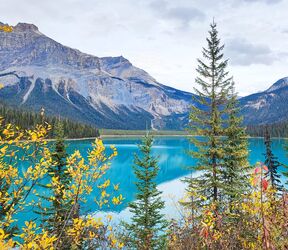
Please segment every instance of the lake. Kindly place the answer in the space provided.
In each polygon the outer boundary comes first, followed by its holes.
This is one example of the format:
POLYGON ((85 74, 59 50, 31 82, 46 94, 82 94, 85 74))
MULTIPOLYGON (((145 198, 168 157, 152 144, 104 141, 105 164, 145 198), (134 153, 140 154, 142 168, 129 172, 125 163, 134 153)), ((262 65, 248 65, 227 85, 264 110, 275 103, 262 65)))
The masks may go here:
MULTIPOLYGON (((181 181, 182 178, 192 173, 186 168, 195 165, 196 161, 187 155, 185 151, 194 148, 185 137, 156 137, 154 141, 153 150, 153 154, 158 157, 158 164, 160 168, 159 174, 156 181, 159 186, 159 189, 163 191, 163 198, 166 203, 165 213, 169 217, 175 217, 178 210, 176 206, 178 200, 185 190, 185 186, 181 181)), ((126 209, 128 202, 133 201, 136 190, 134 185, 135 179, 132 169, 134 154, 139 152, 137 145, 141 142, 140 138, 108 138, 103 140, 106 146, 115 145, 118 151, 118 156, 113 159, 111 166, 104 179, 110 179, 113 184, 120 184, 120 193, 124 196, 125 200, 120 206, 115 207, 105 208, 101 211, 97 211, 97 207, 93 199, 97 193, 92 193, 87 202, 81 206, 88 213, 92 213, 96 215, 109 212, 119 219, 129 220, 129 211, 126 209)), ((251 138, 249 141, 249 160, 251 164, 265 160, 263 155, 265 148, 263 138, 251 138)), ((88 151, 91 147, 92 140, 78 140, 74 141, 67 141, 67 152, 71 154, 74 150, 78 150, 86 157, 88 151)), ((283 149, 284 139, 273 139, 272 147, 274 154, 278 157, 280 162, 288 165, 288 160, 283 149)), ((30 211, 25 214, 25 221, 29 218, 33 219, 37 216, 30 211)), ((22 224, 20 219, 19 224, 22 224)))

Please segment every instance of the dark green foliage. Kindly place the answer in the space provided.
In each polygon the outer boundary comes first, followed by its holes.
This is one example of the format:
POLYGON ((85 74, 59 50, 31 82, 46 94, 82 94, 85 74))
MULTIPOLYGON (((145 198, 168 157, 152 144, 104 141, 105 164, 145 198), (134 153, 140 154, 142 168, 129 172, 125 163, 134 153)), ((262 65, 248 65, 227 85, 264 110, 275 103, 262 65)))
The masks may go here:
POLYGON ((251 136, 259 137, 263 137, 265 136, 265 132, 267 129, 271 137, 288 137, 288 121, 284 122, 275 123, 271 124, 261 125, 248 125, 247 128, 247 134, 251 136))
POLYGON ((198 66, 197 71, 200 76, 196 78, 196 82, 199 86, 199 89, 195 89, 196 93, 199 97, 195 99, 197 106, 193 106, 190 115, 189 132, 193 134, 204 136, 203 138, 193 137, 192 142, 197 148, 197 152, 191 152, 192 156, 198 159, 198 163, 194 170, 204 170, 203 174, 192 181, 197 183, 198 193, 208 198, 208 202, 217 202, 219 198, 221 187, 222 189, 221 170, 224 155, 223 146, 224 141, 222 137, 225 133, 225 114, 227 114, 227 97, 232 87, 232 78, 228 76, 226 69, 228 61, 223 59, 223 53, 224 45, 221 45, 216 28, 216 24, 213 22, 207 39, 208 47, 203 49, 203 60, 198 59, 198 66))
POLYGON ((70 189, 71 177, 67 170, 67 166, 66 159, 67 155, 65 147, 64 136, 63 124, 59 120, 55 126, 54 132, 55 134, 56 140, 54 144, 54 150, 52 154, 52 164, 48 170, 48 175, 50 179, 47 185, 39 185, 45 189, 45 195, 37 195, 44 200, 46 204, 40 204, 36 212, 40 215, 43 222, 43 226, 51 233, 59 237, 61 234, 61 244, 63 244, 64 249, 69 249, 69 243, 63 231, 63 227, 68 219, 70 212, 72 208, 72 201, 67 198, 67 193, 70 189), (55 186, 54 187, 53 183, 55 180, 60 184, 55 186))
MULTIPOLYGON (((282 173, 284 174, 283 175, 287 178, 286 185, 288 185, 288 165, 283 166, 285 167, 286 171, 282 173)), ((286 142, 284 146, 285 152, 286 150, 287 158, 288 156, 288 142, 286 139, 286 142)))
MULTIPOLYGON (((24 129, 32 128, 37 124, 42 124, 42 119, 41 114, 29 111, 13 108, 8 107, 5 105, 0 103, 0 116, 4 117, 4 124, 11 123, 24 129)), ((71 121, 65 118, 60 118, 62 123, 65 137, 70 138, 96 137, 98 137, 99 133, 98 129, 90 125, 85 124, 71 121)), ((44 120, 52 126, 52 130, 50 134, 49 133, 49 138, 55 138, 55 133, 54 128, 59 118, 51 116, 46 116, 44 120)))
POLYGON ((273 188, 274 188, 279 191, 280 191, 284 188, 283 187, 281 184, 280 175, 278 172, 278 168, 283 165, 279 162, 277 157, 273 154, 271 146, 272 143, 270 135, 267 129, 266 131, 264 140, 266 151, 264 155, 265 155, 265 164, 268 168, 268 170, 267 177, 268 177, 273 188))
POLYGON ((227 110, 228 110, 228 116, 227 127, 225 133, 226 137, 224 149, 224 157, 222 173, 224 185, 223 186, 223 195, 230 205, 231 204, 240 200, 242 194, 246 192, 249 185, 248 177, 249 163, 247 158, 248 156, 248 143, 246 134, 245 130, 242 126, 242 122, 243 118, 239 115, 240 109, 238 105, 237 97, 232 91, 232 95, 229 102, 227 110))
POLYGON ((143 144, 139 146, 141 152, 141 156, 135 155, 135 159, 133 168, 137 179, 136 185, 137 189, 136 200, 128 205, 133 215, 131 224, 128 224, 127 227, 129 234, 128 244, 133 248, 144 250, 161 249, 165 249, 165 230, 167 226, 167 223, 160 211, 164 208, 164 202, 160 199, 161 192, 157 190, 155 179, 157 176, 159 169, 157 165, 157 159, 151 155, 151 150, 153 142, 153 138, 148 135, 143 138, 143 144))

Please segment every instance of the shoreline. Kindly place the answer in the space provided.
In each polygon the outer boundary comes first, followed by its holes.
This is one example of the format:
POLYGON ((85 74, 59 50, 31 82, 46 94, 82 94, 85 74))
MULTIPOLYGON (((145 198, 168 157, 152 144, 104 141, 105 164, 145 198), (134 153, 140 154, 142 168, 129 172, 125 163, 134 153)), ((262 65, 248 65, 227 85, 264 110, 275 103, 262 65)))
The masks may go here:
MULTIPOLYGON (((100 137, 92 137, 72 138, 64 138, 64 141, 72 141, 91 140, 95 140, 96 138, 105 139, 111 139, 115 138, 116 139, 125 138, 129 139, 133 138, 137 138, 137 139, 141 138, 146 135, 144 134, 132 134, 128 135, 120 134, 116 134, 114 135, 111 134, 107 135, 100 135, 100 137)), ((204 136, 196 135, 192 135, 170 134, 164 135, 166 134, 158 134, 160 135, 155 134, 153 135, 152 133, 152 136, 157 138, 162 137, 170 137, 175 138, 179 137, 186 138, 197 136, 199 137, 203 137, 204 136)), ((272 137, 270 138, 275 140, 278 139, 284 140, 288 140, 288 138, 286 137, 272 137)), ((247 139, 264 139, 264 137, 254 137, 248 136, 247 139)), ((51 142, 56 141, 56 139, 49 138, 44 141, 51 142)))
MULTIPOLYGON (((98 138, 102 139, 125 138, 141 138, 146 135, 143 134, 127 135, 114 134, 116 135, 102 135, 98 138)), ((151 135, 154 137, 176 137, 174 138, 181 137, 192 137, 196 136, 201 137, 200 135, 188 135, 172 134, 170 135, 151 135)), ((98 137, 85 137, 83 138, 66 138, 65 141, 72 141, 89 140, 94 140, 98 137)), ((264 139, 264 137, 250 136, 248 136, 247 139, 264 139)), ((283 139, 287 140, 288 138, 286 137, 271 137, 271 139, 283 139)), ((47 141, 55 141, 55 139, 47 139, 47 141)))

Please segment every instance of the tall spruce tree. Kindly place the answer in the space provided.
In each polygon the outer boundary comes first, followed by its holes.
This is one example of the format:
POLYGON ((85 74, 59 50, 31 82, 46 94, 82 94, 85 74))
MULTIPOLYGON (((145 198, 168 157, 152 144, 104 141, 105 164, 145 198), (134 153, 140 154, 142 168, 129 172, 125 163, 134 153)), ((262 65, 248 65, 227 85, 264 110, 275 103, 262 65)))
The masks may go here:
MULTIPOLYGON (((286 178, 286 184, 288 187, 288 165, 283 166, 285 167, 286 171, 284 172, 283 173, 283 174, 286 178)), ((287 159, 288 157, 288 142, 286 139, 286 142, 284 146, 284 150, 286 151, 287 159)))
POLYGON ((224 159, 222 168, 223 184, 223 196, 228 202, 230 209, 232 208, 232 204, 240 200, 242 195, 247 189, 249 185, 248 176, 249 172, 248 151, 248 142, 244 127, 242 125, 243 117, 239 115, 240 111, 238 100, 233 88, 229 101, 227 108, 228 114, 227 127, 225 131, 225 135, 226 137, 224 147, 224 159))
POLYGON ((60 249, 69 249, 69 240, 63 232, 63 226, 68 218, 67 217, 72 207, 72 204, 70 200, 66 198, 65 192, 70 189, 71 177, 67 171, 67 166, 66 159, 67 155, 66 150, 64 139, 64 134, 63 125, 59 120, 55 126, 54 131, 56 139, 54 146, 54 152, 52 153, 52 157, 53 163, 49 168, 48 173, 51 179, 48 184, 40 185, 47 191, 45 195, 38 195, 45 200, 46 200, 45 204, 41 204, 35 212, 41 215, 43 222, 43 226, 51 233, 57 236, 61 235, 61 240, 60 249), (55 186, 50 183, 56 181, 60 184, 55 186))
POLYGON ((266 151, 264 155, 265 155, 265 164, 268 168, 268 171, 266 175, 269 179, 270 183, 271 183, 272 187, 278 191, 281 191, 283 188, 282 184, 281 186, 281 181, 279 172, 278 168, 283 165, 278 161, 278 158, 273 154, 271 146, 272 143, 270 135, 268 129, 266 129, 265 134, 264 141, 265 145, 265 149, 266 151))
POLYGON ((216 23, 213 21, 207 40, 208 46, 202 50, 203 60, 198 59, 198 68, 196 69, 199 75, 195 80, 199 87, 194 89, 198 97, 194 97, 196 104, 192 108, 190 115, 189 129, 191 134, 196 135, 205 136, 201 138, 197 137, 192 137, 191 141, 197 147, 197 151, 192 151, 191 155, 198 160, 197 166, 193 169, 200 170, 204 170, 200 176, 192 180, 194 188, 196 180, 197 192, 208 199, 208 202, 219 202, 219 193, 222 187, 221 172, 221 167, 223 164, 224 149, 223 148, 223 136, 225 132, 225 114, 227 114, 227 104, 228 94, 232 87, 232 78, 228 76, 227 68, 228 60, 223 59, 223 53, 224 45, 221 45, 216 27, 216 23))
POLYGON ((129 233, 129 245, 134 249, 148 250, 157 249, 165 249, 166 240, 165 239, 165 230, 167 227, 167 223, 161 211, 164 207, 164 202, 160 199, 161 192, 157 190, 157 186, 155 180, 158 174, 159 168, 157 164, 157 159, 151 155, 151 150, 153 142, 153 138, 146 134, 141 145, 139 147, 142 156, 135 155, 133 168, 137 179, 136 185, 137 189, 136 200, 129 204, 130 212, 133 214, 131 224, 126 225, 129 233))

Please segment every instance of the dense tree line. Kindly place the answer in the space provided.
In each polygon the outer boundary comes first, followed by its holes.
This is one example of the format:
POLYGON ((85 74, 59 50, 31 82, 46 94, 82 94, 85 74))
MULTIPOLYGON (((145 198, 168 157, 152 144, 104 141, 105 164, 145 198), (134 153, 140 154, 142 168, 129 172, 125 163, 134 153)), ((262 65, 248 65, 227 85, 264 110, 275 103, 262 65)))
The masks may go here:
POLYGON ((24 129, 28 129, 32 128, 41 123, 46 122, 52 126, 52 130, 49 133, 48 138, 56 138, 55 130, 56 124, 60 120, 63 125, 64 135, 65 138, 74 138, 95 137, 99 137, 99 130, 93 126, 73 121, 65 118, 52 116, 45 116, 43 119, 43 114, 25 110, 8 107, 4 104, 0 104, 0 116, 4 118, 4 124, 10 123, 20 127, 24 129))
POLYGON ((284 121, 286 122, 281 122, 277 123, 262 125, 248 125, 247 128, 247 134, 249 134, 251 136, 260 137, 264 137, 266 129, 267 129, 271 137, 288 137, 288 121, 284 121))

